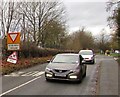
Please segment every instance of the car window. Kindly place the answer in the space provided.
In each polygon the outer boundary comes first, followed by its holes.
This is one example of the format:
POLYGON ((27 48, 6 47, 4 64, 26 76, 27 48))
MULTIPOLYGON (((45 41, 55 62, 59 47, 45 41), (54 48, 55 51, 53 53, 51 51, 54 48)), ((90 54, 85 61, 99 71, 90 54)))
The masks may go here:
POLYGON ((78 63, 79 62, 78 58, 79 60, 79 56, 75 55, 57 55, 53 60, 52 62, 57 63, 78 63))
POLYGON ((80 51, 79 54, 84 55, 93 55, 93 52, 91 51, 80 51))

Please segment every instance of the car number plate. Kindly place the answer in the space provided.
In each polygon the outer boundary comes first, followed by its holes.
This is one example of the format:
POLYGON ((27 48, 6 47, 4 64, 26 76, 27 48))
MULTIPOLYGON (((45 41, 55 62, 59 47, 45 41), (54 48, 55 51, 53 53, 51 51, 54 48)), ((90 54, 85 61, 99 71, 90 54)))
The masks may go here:
POLYGON ((55 76, 64 77, 66 77, 66 75, 60 74, 55 74, 55 76))

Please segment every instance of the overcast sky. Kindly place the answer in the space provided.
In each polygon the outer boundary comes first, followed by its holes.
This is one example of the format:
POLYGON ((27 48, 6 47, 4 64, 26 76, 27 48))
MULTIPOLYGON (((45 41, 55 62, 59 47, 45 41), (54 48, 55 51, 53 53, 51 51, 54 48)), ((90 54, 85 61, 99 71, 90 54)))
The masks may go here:
POLYGON ((81 27, 84 26, 86 29, 87 30, 91 31, 93 34, 93 35, 97 35, 103 28, 106 29, 107 32, 109 32, 109 27, 107 26, 108 22, 107 23, 108 12, 106 12, 106 1, 108 0, 89 0, 89 3, 88 0, 65 0, 63 1, 66 8, 67 14, 67 24, 69 27, 69 32, 72 32, 77 30, 81 27))
MULTIPOLYGON (((109 34, 110 30, 109 32, 109 27, 107 26, 108 22, 107 23, 108 12, 106 12, 106 2, 109 0, 61 0, 64 4, 66 8, 67 20, 67 24, 69 32, 70 33, 74 32, 75 31, 80 30, 78 29, 84 26, 86 29, 87 30, 93 33, 93 35, 95 35, 99 34, 102 29, 105 29, 109 34)), ((52 1, 54 0, 50 0, 52 1)))

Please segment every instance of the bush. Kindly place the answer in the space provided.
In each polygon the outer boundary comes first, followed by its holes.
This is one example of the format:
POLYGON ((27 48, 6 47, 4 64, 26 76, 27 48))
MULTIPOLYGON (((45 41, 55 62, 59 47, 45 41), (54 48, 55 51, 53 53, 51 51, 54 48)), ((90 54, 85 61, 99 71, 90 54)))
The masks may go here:
POLYGON ((51 56, 52 54, 52 56, 58 53, 59 51, 60 53, 60 50, 54 49, 50 49, 46 48, 48 49, 44 48, 39 48, 35 45, 33 44, 35 43, 24 43, 22 44, 21 45, 21 51, 19 53, 19 57, 22 58, 27 58, 32 57, 33 58, 38 57, 42 57, 51 56))
MULTIPOLYGON (((36 43, 30 42, 21 42, 21 50, 16 52, 18 52, 18 58, 21 58, 19 59, 24 58, 28 58, 33 57, 31 58, 40 57, 53 56, 59 53, 71 52, 75 52, 74 51, 68 50, 60 50, 56 49, 44 48, 39 48, 34 44, 36 43)), ((3 57, 1 58, 5 59, 8 58, 9 55, 13 53, 13 51, 7 51, 6 40, 7 39, 3 39, 3 43, 2 52, 3 57)))

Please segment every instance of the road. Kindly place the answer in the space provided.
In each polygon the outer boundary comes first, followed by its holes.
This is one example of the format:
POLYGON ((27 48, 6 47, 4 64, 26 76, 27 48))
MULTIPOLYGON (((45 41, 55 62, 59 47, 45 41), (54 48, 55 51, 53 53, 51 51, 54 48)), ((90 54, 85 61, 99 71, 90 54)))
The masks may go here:
POLYGON ((70 82, 57 81, 49 82, 46 81, 44 75, 44 70, 47 64, 38 65, 34 67, 30 68, 20 71, 12 73, 8 75, 4 75, 2 78, 2 94, 0 94, 0 96, 5 95, 92 95, 92 93, 91 91, 94 86, 93 85, 92 79, 95 72, 96 66, 102 62, 100 61, 102 61, 106 60, 102 57, 104 56, 96 55, 96 62, 93 66, 92 64, 88 65, 87 66, 87 76, 83 79, 82 83, 78 84, 70 82))

